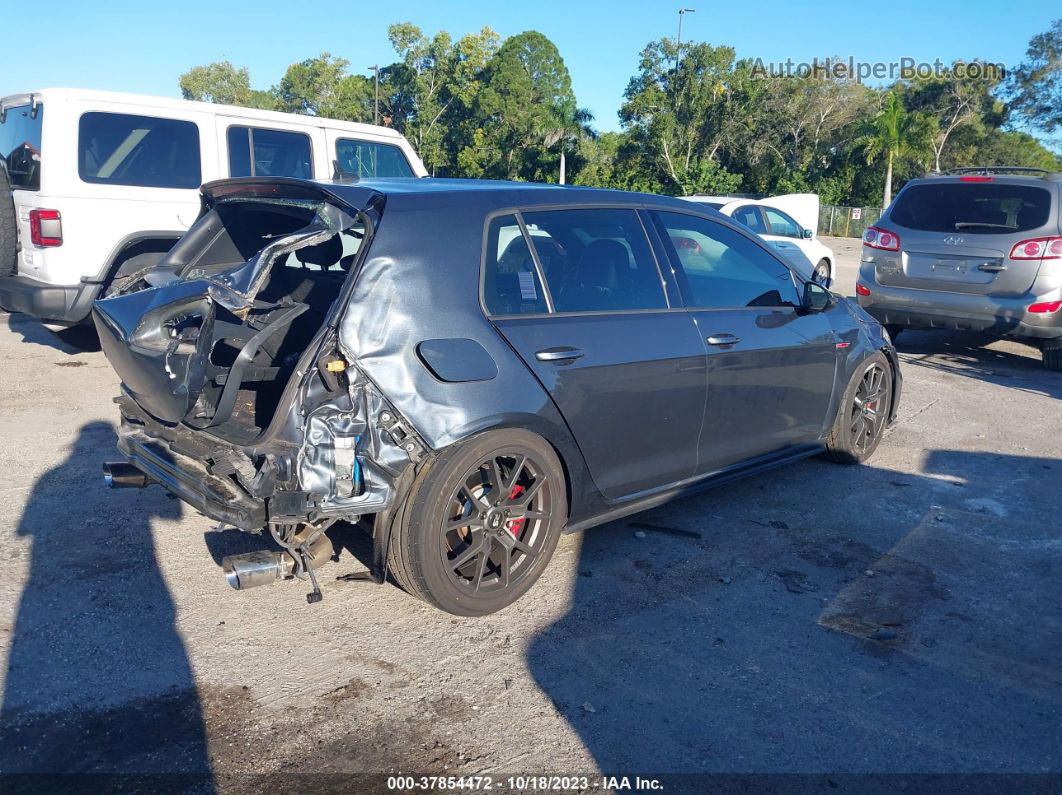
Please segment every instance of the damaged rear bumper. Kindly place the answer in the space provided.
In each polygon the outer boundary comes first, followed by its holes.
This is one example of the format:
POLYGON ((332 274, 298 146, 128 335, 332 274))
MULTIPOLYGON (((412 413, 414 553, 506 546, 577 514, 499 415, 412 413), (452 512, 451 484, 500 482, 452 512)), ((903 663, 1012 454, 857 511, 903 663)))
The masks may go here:
POLYGON ((268 517, 266 500, 249 495, 230 479, 214 474, 199 460, 177 451, 171 440, 152 434, 147 427, 134 425, 125 416, 118 430, 117 449, 129 463, 141 471, 150 479, 212 519, 246 530, 254 530, 265 526, 268 517))

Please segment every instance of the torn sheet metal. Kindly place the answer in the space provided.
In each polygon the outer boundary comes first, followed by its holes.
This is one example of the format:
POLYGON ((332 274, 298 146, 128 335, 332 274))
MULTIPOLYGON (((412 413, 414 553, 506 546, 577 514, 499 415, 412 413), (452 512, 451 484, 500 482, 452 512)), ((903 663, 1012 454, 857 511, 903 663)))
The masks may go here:
POLYGON ((362 379, 350 386, 349 393, 316 408, 306 418, 304 439, 297 458, 299 487, 318 498, 317 509, 324 513, 352 516, 376 512, 390 505, 393 498, 393 483, 396 477, 411 462, 407 451, 395 443, 379 420, 388 414, 388 407, 370 383, 362 379))
MULTIPOLYGON (((220 305, 231 311, 250 308, 259 292, 265 285, 273 264, 282 256, 302 248, 322 243, 354 224, 356 219, 334 205, 321 203, 316 206, 313 222, 297 231, 278 238, 265 246, 254 256, 245 263, 217 274, 209 274, 198 268, 192 268, 182 275, 182 280, 202 279, 210 285, 210 297, 220 305)), ((272 202, 255 200, 259 204, 272 202)))

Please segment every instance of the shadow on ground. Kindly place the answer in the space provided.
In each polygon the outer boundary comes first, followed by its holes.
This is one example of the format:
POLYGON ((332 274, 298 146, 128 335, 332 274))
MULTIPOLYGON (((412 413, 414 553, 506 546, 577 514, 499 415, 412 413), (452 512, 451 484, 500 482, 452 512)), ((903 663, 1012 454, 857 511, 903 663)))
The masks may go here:
MULTIPOLYGON (((37 480, 17 528, 17 535, 32 538, 29 576, 18 606, 0 710, 0 770, 4 773, 191 774, 199 789, 210 788, 210 767, 200 703, 190 664, 174 621, 175 607, 157 564, 151 531, 152 518, 178 518, 180 505, 157 490, 106 492, 100 477, 100 462, 113 455, 114 433, 108 424, 96 421, 82 427, 67 459, 37 480)), ((98 780, 104 789, 115 784, 114 780, 98 780)))
POLYGON ((933 450, 917 476, 869 466, 840 468, 815 459, 590 531, 584 535, 570 612, 529 644, 528 665, 536 682, 570 723, 605 775, 676 775, 668 791, 701 791, 707 782, 681 774, 726 773, 1037 773, 1062 771, 1062 547, 1055 518, 1062 513, 1062 497, 1056 487, 1062 466, 1058 459, 933 450))
POLYGON ((984 335, 944 331, 905 331, 898 336, 896 343, 905 367, 910 366, 991 383, 1035 394, 1042 394, 1062 400, 1062 374, 1045 371, 1039 349, 1033 346, 1011 341, 1004 345, 998 340, 984 335))
POLYGON ((76 326, 56 332, 51 331, 43 326, 37 318, 19 313, 4 313, 8 327, 21 336, 24 342, 53 348, 57 351, 71 355, 90 352, 97 352, 101 350, 99 340, 94 327, 87 325, 76 326))

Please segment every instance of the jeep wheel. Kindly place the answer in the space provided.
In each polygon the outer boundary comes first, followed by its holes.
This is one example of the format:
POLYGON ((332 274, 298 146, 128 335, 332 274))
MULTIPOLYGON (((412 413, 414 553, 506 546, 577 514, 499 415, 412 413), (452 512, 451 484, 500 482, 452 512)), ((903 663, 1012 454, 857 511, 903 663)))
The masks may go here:
POLYGON ((885 356, 876 351, 859 366, 849 383, 841 400, 834 425, 826 441, 826 456, 833 461, 846 464, 855 464, 863 462, 873 454, 883 436, 891 409, 892 393, 892 376, 890 364, 885 356))
POLYGON ((389 547, 389 568, 401 588, 451 614, 477 617, 500 610, 515 601, 535 583, 553 554, 567 518, 565 481, 560 463, 551 446, 536 435, 519 429, 487 432, 446 450, 417 477, 395 522, 389 547))
POLYGON ((14 276, 17 272, 17 229, 15 208, 10 181, 5 165, 0 160, 0 276, 14 276))

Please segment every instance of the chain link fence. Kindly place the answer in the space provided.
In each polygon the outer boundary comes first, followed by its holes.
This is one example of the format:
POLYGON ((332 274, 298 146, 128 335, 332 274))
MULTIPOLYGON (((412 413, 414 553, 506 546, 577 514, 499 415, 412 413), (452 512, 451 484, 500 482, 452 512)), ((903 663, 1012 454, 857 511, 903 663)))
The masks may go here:
POLYGON ((821 205, 819 213, 818 234, 830 236, 861 238, 866 227, 874 224, 883 215, 880 208, 834 206, 830 205, 821 205))

